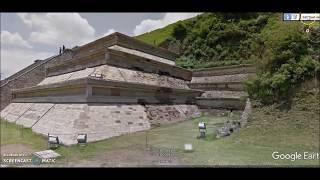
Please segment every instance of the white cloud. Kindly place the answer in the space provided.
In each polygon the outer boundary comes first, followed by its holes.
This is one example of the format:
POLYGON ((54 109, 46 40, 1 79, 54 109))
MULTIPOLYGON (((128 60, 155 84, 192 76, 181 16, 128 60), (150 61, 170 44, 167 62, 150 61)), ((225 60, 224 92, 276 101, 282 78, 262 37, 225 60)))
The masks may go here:
POLYGON ((134 35, 136 36, 142 34, 146 32, 149 32, 156 29, 161 28, 178 21, 188 19, 200 14, 202 13, 166 13, 162 19, 154 20, 150 19, 142 20, 140 24, 136 26, 133 32, 134 35))
POLYGON ((102 38, 111 34, 117 31, 113 29, 109 29, 106 33, 99 35, 94 39, 97 39, 102 38))
POLYGON ((113 29, 109 29, 106 33, 105 32, 103 36, 107 36, 115 32, 117 32, 113 29))
POLYGON ((61 46, 62 44, 68 47, 72 47, 76 45, 82 45, 91 41, 95 39, 95 29, 90 25, 86 19, 81 17, 78 13, 18 13, 18 15, 22 21, 32 29, 29 39, 31 42, 49 45, 61 46))
POLYGON ((16 32, 17 33, 12 33, 8 31, 4 31, 6 30, 2 31, 1 32, 1 44, 5 46, 8 45, 19 47, 30 48, 32 48, 32 46, 26 41, 22 38, 20 34, 16 32))
POLYGON ((45 59, 53 55, 55 53, 45 52, 38 52, 31 49, 9 49, 1 48, 1 78, 3 79, 8 77, 26 67, 34 62, 34 60, 41 59, 45 59))

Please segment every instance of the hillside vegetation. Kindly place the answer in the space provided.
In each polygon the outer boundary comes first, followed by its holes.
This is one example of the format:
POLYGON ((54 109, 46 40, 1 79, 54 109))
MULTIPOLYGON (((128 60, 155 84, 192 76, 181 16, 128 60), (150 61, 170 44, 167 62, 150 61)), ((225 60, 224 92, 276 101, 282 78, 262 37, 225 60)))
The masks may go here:
POLYGON ((158 29, 151 32, 146 33, 135 37, 140 40, 148 43, 154 45, 158 45, 162 43, 172 34, 173 30, 177 24, 181 22, 180 20, 179 22, 171 24, 163 28, 158 29))
POLYGON ((194 18, 176 23, 155 31, 141 35, 138 38, 147 42, 156 42, 160 46, 164 46, 179 52, 180 56, 176 61, 176 65, 189 69, 206 68, 220 66, 243 64, 255 64, 258 68, 257 76, 246 82, 246 89, 251 97, 260 101, 265 104, 280 103, 284 102, 288 103, 294 94, 296 89, 304 82, 312 78, 319 77, 320 67, 319 59, 320 51, 320 33, 319 24, 311 28, 309 33, 305 33, 306 26, 300 22, 283 22, 281 13, 204 13, 194 18))

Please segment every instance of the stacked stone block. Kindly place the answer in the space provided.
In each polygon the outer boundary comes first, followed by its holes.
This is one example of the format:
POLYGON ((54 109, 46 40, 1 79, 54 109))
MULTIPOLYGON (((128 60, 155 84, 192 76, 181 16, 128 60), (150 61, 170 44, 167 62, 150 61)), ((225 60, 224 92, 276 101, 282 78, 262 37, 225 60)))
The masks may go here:
POLYGON ((189 87, 195 89, 200 89, 205 91, 201 96, 196 98, 198 106, 203 109, 227 109, 240 110, 244 109, 245 105, 245 99, 248 95, 244 90, 243 82, 255 73, 255 67, 252 65, 239 65, 235 66, 231 66, 205 69, 197 70, 193 71, 193 76, 189 87))

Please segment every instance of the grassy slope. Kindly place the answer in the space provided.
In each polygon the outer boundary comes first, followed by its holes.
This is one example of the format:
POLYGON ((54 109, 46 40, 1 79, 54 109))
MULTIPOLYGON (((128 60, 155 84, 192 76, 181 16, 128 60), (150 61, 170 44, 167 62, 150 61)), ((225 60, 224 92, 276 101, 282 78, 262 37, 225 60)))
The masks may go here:
POLYGON ((149 32, 143 34, 135 37, 136 38, 139 40, 140 40, 153 45, 158 45, 164 41, 171 36, 171 32, 172 34, 174 27, 180 22, 176 22, 176 23, 171 24, 163 28, 162 28, 149 32))
MULTIPOLYGON (((319 165, 319 160, 300 160, 296 161, 282 160, 273 160, 271 156, 273 151, 278 151, 284 153, 305 152, 319 152, 319 97, 305 93, 295 100, 295 106, 287 113, 278 111, 273 107, 255 108, 253 112, 252 118, 247 127, 241 130, 239 134, 234 134, 228 138, 220 139, 216 139, 213 132, 228 118, 224 117, 204 117, 187 121, 173 125, 165 126, 153 129, 148 132, 148 142, 155 147, 162 148, 175 148, 178 159, 181 164, 190 165, 319 165), (198 134, 197 125, 198 121, 205 121, 209 123, 208 135, 206 139, 202 140, 197 139, 198 134), (183 153, 183 145, 186 143, 192 143, 195 151, 191 153, 183 153)), ((60 147, 57 151, 63 155, 69 161, 90 161, 97 158, 103 154, 114 153, 120 150, 126 150, 128 152, 137 147, 141 149, 145 147, 146 132, 139 132, 127 135, 112 138, 103 141, 92 143, 85 147, 81 148, 77 146, 65 147, 60 147)), ((41 139, 33 135, 22 139, 19 136, 19 131, 10 124, 9 128, 2 127, 2 142, 7 143, 28 143, 37 147, 46 145, 41 139)))
MULTIPOLYGON (((172 33, 177 24, 181 23, 185 23, 189 21, 194 18, 176 22, 165 27, 149 32, 143 34, 138 36, 136 36, 136 38, 147 43, 155 45, 159 45, 160 44, 171 37, 172 35, 172 33)), ((196 63, 197 62, 192 62, 190 63, 195 65, 190 68, 185 67, 185 68, 190 69, 204 68, 211 67, 221 66, 236 65, 240 63, 237 61, 213 62, 213 61, 211 62, 202 62, 202 64, 196 63)), ((177 66, 179 66, 184 67, 186 62, 180 61, 182 60, 177 60, 177 66)), ((249 62, 250 61, 246 62, 248 64, 249 62)))
MULTIPOLYGON (((301 32, 304 25, 300 22, 285 22, 281 20, 281 13, 276 13, 268 15, 270 17, 266 26, 262 28, 262 30, 259 34, 266 44, 267 49, 265 50, 268 52, 273 48, 279 45, 279 43, 283 43, 287 41, 287 37, 301 32)), ((252 59, 248 59, 240 61, 239 59, 233 59, 222 61, 218 61, 214 60, 199 63, 198 61, 188 60, 182 59, 184 60, 178 59, 176 64, 183 67, 189 64, 191 69, 196 68, 200 68, 220 66, 224 66, 242 63, 254 63, 261 60, 254 58, 252 59)), ((151 44, 155 44, 157 45, 169 38, 170 38, 174 28, 179 22, 166 26, 166 27, 137 36, 136 38, 151 44)), ((270 58, 267 52, 263 58, 270 58)), ((201 26, 202 21, 200 19, 200 23, 197 24, 197 26, 201 26)), ((191 20, 185 20, 183 21, 179 21, 184 23, 191 20)), ((231 45, 227 45, 222 43, 223 46, 229 47, 231 45)), ((196 27, 192 27, 197 30, 202 28, 196 27)), ((238 42, 237 40, 231 44, 237 44, 238 42)), ((211 49, 217 49, 214 45, 211 49)), ((230 26, 233 23, 229 23, 230 26)), ((212 32, 209 29, 208 32, 212 32)))
POLYGON ((12 123, 1 120, 0 122, 1 124, 1 137, 0 135, 1 141, 1 145, 14 144, 24 144, 32 147, 35 149, 43 149, 47 147, 47 139, 36 134, 29 128, 20 128, 22 127, 12 123))

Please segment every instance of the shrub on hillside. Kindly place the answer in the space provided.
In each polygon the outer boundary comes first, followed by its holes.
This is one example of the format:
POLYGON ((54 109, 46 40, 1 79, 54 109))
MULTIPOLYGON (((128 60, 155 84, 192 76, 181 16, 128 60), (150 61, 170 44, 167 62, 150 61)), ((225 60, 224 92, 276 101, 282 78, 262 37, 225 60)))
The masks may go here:
MULTIPOLYGON (((320 38, 320 37, 308 36, 302 31, 296 31, 293 33, 283 32, 287 34, 280 37, 279 34, 273 35, 273 38, 282 38, 282 40, 277 43, 268 43, 267 41, 269 52, 268 57, 260 59, 260 66, 259 71, 256 77, 246 82, 246 89, 251 97, 260 101, 265 104, 279 103, 286 102, 290 102, 297 88, 305 81, 320 75, 320 64, 314 53, 318 51, 318 47, 310 42, 310 38, 320 38)), ((270 39, 266 39, 268 42, 270 39)))

